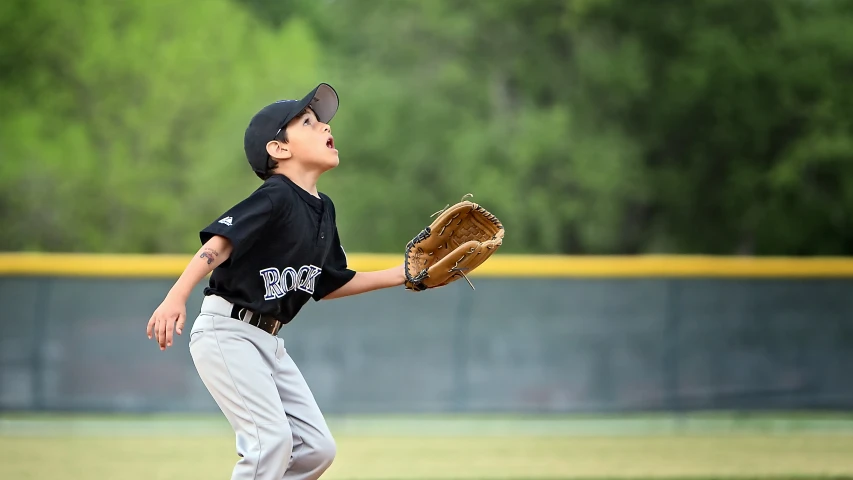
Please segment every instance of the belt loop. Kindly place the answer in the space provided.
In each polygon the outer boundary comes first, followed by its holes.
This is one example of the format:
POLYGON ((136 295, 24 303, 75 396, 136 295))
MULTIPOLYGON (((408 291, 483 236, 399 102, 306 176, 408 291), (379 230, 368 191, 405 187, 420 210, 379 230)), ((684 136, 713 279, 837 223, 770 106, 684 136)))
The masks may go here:
POLYGON ((231 317, 247 323, 253 318, 254 312, 247 310, 249 309, 239 307, 236 305, 232 305, 231 317))

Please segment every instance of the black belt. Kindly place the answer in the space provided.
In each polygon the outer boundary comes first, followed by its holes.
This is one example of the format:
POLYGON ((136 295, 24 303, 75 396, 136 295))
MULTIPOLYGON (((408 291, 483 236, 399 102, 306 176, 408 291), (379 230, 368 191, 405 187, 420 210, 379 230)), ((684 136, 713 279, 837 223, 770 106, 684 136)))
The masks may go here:
POLYGON ((278 333, 283 323, 270 315, 259 315, 244 308, 234 305, 231 312, 231 317, 254 326, 274 336, 278 333), (252 313, 251 317, 246 321, 246 317, 248 313, 252 313))

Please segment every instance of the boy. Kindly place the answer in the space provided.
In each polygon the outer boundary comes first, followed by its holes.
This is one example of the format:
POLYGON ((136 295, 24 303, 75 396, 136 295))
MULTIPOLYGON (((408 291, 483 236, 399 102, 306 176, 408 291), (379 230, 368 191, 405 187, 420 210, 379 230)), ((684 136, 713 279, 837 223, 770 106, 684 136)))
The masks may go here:
POLYGON ((252 118, 244 137, 245 154, 254 172, 264 181, 259 188, 200 232, 202 246, 148 322, 148 338, 156 337, 162 351, 172 345, 174 332, 181 336, 186 316, 185 306, 193 287, 212 271, 203 302, 190 334, 189 347, 193 361, 202 381, 235 431, 238 460, 232 474, 232 480, 304 480, 320 478, 335 457, 335 444, 315 399, 277 334, 283 325, 289 323, 309 300, 333 299, 401 285, 405 282, 403 266, 375 272, 355 272, 350 269, 336 229, 334 204, 315 187, 321 174, 337 166, 340 159, 328 124, 338 109, 338 95, 332 87, 322 83, 301 100, 280 101, 265 107, 252 118))

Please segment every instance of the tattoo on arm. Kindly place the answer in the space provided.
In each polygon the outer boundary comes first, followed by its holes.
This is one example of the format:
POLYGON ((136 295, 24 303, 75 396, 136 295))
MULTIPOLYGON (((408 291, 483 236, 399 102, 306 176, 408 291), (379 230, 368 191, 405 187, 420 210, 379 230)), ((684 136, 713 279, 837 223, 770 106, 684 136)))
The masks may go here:
POLYGON ((219 252, 211 248, 205 248, 203 252, 200 254, 200 258, 206 258, 208 265, 212 264, 215 260, 215 258, 219 256, 219 252))

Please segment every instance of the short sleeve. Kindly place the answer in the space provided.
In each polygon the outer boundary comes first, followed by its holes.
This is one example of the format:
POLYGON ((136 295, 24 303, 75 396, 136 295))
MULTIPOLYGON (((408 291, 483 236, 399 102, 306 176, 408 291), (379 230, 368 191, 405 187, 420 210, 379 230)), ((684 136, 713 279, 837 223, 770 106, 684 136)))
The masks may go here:
POLYGON ((227 238, 231 243, 233 248, 229 258, 219 266, 226 268, 249 249, 267 225, 273 211, 273 205, 266 191, 258 190, 244 200, 232 207, 200 232, 200 240, 203 245, 215 235, 227 238))
POLYGON ((349 268, 346 253, 341 244, 337 229, 335 229, 333 243, 327 259, 324 265, 313 295, 314 300, 317 301, 346 284, 354 277, 356 272, 349 268))

